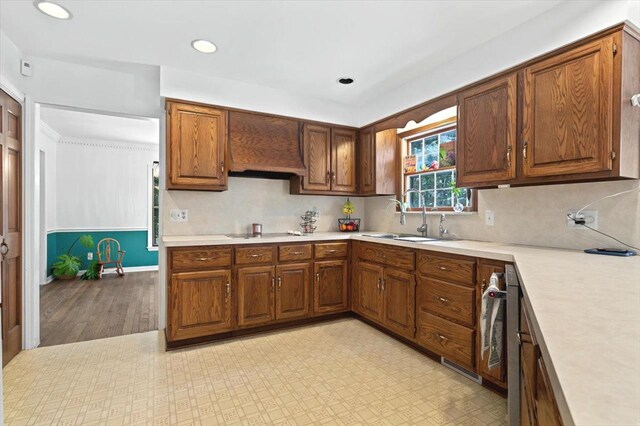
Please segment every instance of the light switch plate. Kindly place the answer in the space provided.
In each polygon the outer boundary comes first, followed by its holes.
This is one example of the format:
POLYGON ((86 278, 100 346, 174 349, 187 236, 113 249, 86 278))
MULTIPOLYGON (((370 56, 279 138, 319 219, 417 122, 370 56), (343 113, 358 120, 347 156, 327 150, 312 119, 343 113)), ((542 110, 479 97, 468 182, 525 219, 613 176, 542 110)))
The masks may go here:
POLYGON ((88 252, 87 255, 87 260, 91 261, 92 259, 93 261, 93 252, 88 252))
POLYGON ((485 222, 487 226, 494 226, 494 211, 490 210, 487 210, 485 213, 485 222))
POLYGON ((170 212, 170 222, 174 223, 187 222, 188 220, 188 210, 184 209, 171 209, 170 212))

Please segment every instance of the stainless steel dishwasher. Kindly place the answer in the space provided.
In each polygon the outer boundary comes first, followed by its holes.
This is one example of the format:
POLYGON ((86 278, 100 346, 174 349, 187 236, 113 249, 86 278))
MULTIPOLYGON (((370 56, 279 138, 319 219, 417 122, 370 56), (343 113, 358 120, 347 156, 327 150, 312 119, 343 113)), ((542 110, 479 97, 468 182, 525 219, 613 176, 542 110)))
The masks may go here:
POLYGON ((511 265, 506 265, 505 272, 505 276, 507 291, 507 330, 508 374, 508 417, 510 426, 520 426, 520 371, 521 367, 520 362, 520 343, 519 339, 520 323, 519 325, 521 292, 520 285, 515 268, 511 265))

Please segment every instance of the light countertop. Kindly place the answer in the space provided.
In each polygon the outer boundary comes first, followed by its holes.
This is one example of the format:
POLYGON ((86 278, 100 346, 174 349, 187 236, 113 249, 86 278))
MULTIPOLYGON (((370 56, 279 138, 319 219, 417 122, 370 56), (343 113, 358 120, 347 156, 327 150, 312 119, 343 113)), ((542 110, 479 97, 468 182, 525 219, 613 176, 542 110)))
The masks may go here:
POLYGON ((287 236, 272 238, 229 238, 221 235, 207 236, 181 236, 163 237, 163 246, 246 244, 336 240, 349 239, 512 262, 516 265, 527 303, 533 314, 532 325, 538 338, 551 383, 565 424, 588 425, 640 425, 640 256, 622 257, 591 255, 578 251, 463 240, 414 243, 369 237, 354 233, 322 232, 299 237, 287 236))

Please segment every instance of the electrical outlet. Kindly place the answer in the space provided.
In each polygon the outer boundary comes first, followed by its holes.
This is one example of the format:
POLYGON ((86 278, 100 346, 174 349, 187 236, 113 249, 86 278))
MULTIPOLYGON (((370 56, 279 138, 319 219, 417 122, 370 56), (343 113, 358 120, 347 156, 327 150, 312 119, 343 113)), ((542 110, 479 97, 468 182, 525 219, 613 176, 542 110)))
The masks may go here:
POLYGON ((494 220, 495 216, 494 215, 494 211, 490 210, 487 210, 485 213, 485 222, 487 226, 494 226, 494 220))
POLYGON ((93 261, 93 252, 88 252, 87 255, 87 260, 91 261, 92 259, 93 261))
POLYGON ((187 222, 188 220, 188 210, 184 209, 171 209, 170 212, 170 222, 176 223, 179 222, 187 222))
POLYGON ((588 228, 580 224, 576 224, 572 218, 579 219, 584 220, 586 225, 594 229, 598 229, 598 210, 584 210, 579 214, 577 218, 575 216, 577 210, 569 210, 566 217, 567 228, 587 230, 588 228))

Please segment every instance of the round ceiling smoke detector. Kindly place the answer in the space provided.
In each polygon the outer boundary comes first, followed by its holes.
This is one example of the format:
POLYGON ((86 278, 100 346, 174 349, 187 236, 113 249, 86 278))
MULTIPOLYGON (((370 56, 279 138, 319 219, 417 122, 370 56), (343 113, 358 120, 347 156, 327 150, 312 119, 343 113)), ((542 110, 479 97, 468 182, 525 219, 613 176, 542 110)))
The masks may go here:
POLYGON ((39 11, 51 17, 62 20, 70 20, 73 16, 71 12, 62 6, 56 3, 50 1, 40 0, 36 0, 33 4, 39 11))
POLYGON ((337 80, 337 81, 339 84, 346 85, 350 85, 350 84, 354 83, 355 80, 353 78, 349 77, 342 77, 337 80))
POLYGON ((206 53, 208 54, 216 52, 217 48, 215 44, 207 40, 202 39, 198 39, 191 42, 191 46, 196 50, 202 53, 206 53))

